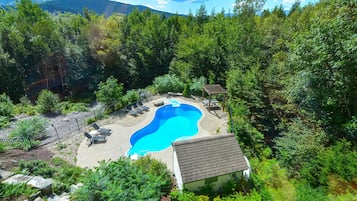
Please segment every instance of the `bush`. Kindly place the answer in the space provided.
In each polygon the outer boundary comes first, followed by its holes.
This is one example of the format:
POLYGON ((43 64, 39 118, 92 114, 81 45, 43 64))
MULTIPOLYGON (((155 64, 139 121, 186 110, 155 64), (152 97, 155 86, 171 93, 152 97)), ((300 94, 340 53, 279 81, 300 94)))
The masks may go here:
POLYGON ((158 93, 177 92, 182 92, 184 88, 184 84, 180 79, 173 75, 165 74, 167 75, 160 76, 155 78, 153 84, 155 86, 156 90, 158 93))
POLYGON ((21 120, 16 124, 16 129, 12 130, 9 136, 12 139, 18 140, 15 146, 24 150, 29 150, 36 146, 40 143, 38 140, 43 138, 47 135, 45 127, 47 123, 47 121, 38 117, 35 117, 27 119, 21 120))
POLYGON ((319 154, 315 159, 305 163, 303 168, 301 172, 301 178, 304 178, 312 187, 327 186, 332 176, 336 176, 338 179, 342 179, 350 183, 356 177, 357 173, 357 151, 353 145, 349 141, 344 140, 337 142, 334 146, 330 147, 323 152, 319 154))
POLYGON ((0 116, 0 128, 4 128, 8 126, 9 124, 9 118, 4 116, 0 116))
POLYGON ((25 200, 25 198, 29 198, 32 195, 38 192, 38 190, 34 189, 33 189, 25 184, 6 184, 0 183, 0 198, 2 201, 4 197, 4 200, 25 200))
POLYGON ((185 86, 183 92, 183 96, 186 97, 190 97, 191 93, 190 88, 188 84, 185 84, 185 86))
POLYGON ((161 162, 147 156, 146 157, 142 157, 137 160, 133 162, 133 166, 137 166, 139 168, 143 168, 144 173, 147 174, 153 175, 153 176, 161 178, 163 182, 161 185, 161 191, 167 194, 169 193, 172 187, 172 181, 170 172, 167 168, 166 165, 161 162))
POLYGON ((73 112, 84 112, 88 111, 88 109, 87 104, 83 103, 72 103, 68 101, 63 101, 58 104, 58 107, 61 113, 63 114, 67 114, 73 112))
POLYGON ((16 114, 20 114, 35 115, 37 113, 36 108, 31 102, 27 96, 24 96, 20 98, 20 103, 15 106, 15 110, 16 114))
POLYGON ((120 160, 107 162, 101 162, 99 167, 98 167, 93 171, 88 171, 87 174, 82 177, 82 182, 84 185, 72 195, 71 199, 79 201, 90 201, 94 200, 98 201, 115 200, 126 200, 130 197, 131 200, 159 200, 164 193, 160 191, 166 184, 166 180, 159 176, 146 172, 145 168, 137 165, 133 165, 129 159, 123 158, 118 159, 120 160))
POLYGON ((107 82, 100 82, 98 86, 98 90, 96 91, 95 92, 97 102, 103 103, 108 107, 112 109, 122 108, 122 104, 123 90, 123 85, 118 83, 117 79, 113 78, 114 77, 110 77, 105 81, 107 82))
POLYGON ((106 109, 104 105, 98 104, 100 105, 98 105, 93 109, 94 119, 97 120, 103 119, 105 117, 106 109))
POLYGON ((194 193, 192 192, 186 192, 184 191, 182 192, 178 190, 175 190, 170 193, 170 199, 173 201, 198 201, 198 199, 196 198, 194 193))
POLYGON ((94 117, 89 117, 91 118, 86 119, 86 124, 89 125, 97 121, 96 120, 94 117))
POLYGON ((7 149, 6 146, 6 144, 0 141, 0 153, 5 153, 7 149))
POLYGON ((29 175, 41 176, 45 178, 51 178, 53 175, 55 171, 55 169, 49 166, 49 163, 45 161, 39 160, 33 160, 29 161, 20 161, 19 166, 20 173, 25 173, 29 175))
POLYGON ((60 158, 56 157, 51 161, 54 166, 55 166, 56 170, 56 171, 53 178, 55 181, 53 188, 54 192, 59 194, 63 192, 64 191, 69 191, 71 185, 76 184, 78 183, 82 174, 83 170, 83 169, 77 166, 72 165, 60 158))
POLYGON ((0 95, 0 128, 3 128, 8 126, 10 118, 13 116, 14 108, 14 106, 10 98, 4 93, 0 95))
POLYGON ((128 91, 127 91, 123 98, 123 102, 124 104, 128 104, 128 103, 130 104, 135 102, 139 100, 140 99, 139 92, 136 90, 130 90, 128 91))
POLYGON ((192 79, 192 83, 190 87, 191 93, 195 95, 201 95, 202 93, 203 87, 206 83, 207 81, 205 77, 201 77, 199 78, 194 78, 192 79))
POLYGON ((4 93, 0 95, 0 116, 2 116, 10 118, 13 116, 14 109, 14 105, 11 100, 9 96, 8 96, 4 93))
POLYGON ((60 103, 60 100, 57 94, 55 94, 48 90, 42 90, 39 95, 36 103, 38 107, 40 113, 44 113, 43 114, 51 112, 57 112, 59 101, 60 103))

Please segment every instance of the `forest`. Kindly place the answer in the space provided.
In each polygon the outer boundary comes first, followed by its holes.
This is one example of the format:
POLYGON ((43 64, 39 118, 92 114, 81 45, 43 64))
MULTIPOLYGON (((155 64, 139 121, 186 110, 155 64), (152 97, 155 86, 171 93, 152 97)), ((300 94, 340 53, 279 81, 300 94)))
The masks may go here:
MULTIPOLYGON (((47 89, 59 95, 62 100, 77 102, 94 100, 98 84, 114 77, 122 86, 124 91, 148 88, 158 79, 176 79, 190 87, 200 79, 212 84, 220 84, 228 90, 227 108, 230 115, 229 130, 236 135, 243 151, 251 161, 253 170, 250 192, 243 195, 239 192, 214 200, 355 200, 357 193, 357 7, 356 1, 338 0, 321 0, 317 4, 301 7, 297 0, 287 15, 281 7, 262 11, 260 16, 255 14, 264 6, 264 0, 236 0, 234 14, 227 16, 223 12, 207 11, 204 6, 191 15, 166 17, 147 11, 135 11, 128 15, 113 14, 107 18, 84 8, 83 14, 61 13, 48 13, 29 0, 20 0, 15 8, 0 9, 0 94, 5 94, 16 104, 26 95, 31 101, 36 99, 41 90, 47 89)), ((177 195, 177 200, 199 200, 198 195, 177 195)), ((169 90, 182 92, 183 88, 177 87, 169 90)))

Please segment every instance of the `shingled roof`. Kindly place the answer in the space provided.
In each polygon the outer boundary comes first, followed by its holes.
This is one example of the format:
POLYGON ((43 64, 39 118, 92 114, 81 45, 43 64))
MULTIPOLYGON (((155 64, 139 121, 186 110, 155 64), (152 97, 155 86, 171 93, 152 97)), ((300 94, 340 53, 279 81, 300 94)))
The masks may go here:
POLYGON ((227 92, 221 85, 217 84, 211 84, 209 85, 204 85, 203 88, 209 95, 214 94, 226 94, 227 92))
POLYGON ((175 142, 173 145, 176 152, 178 162, 183 182, 185 183, 227 174, 248 169, 248 166, 238 143, 234 135, 231 134, 227 135, 220 135, 207 137, 175 142))

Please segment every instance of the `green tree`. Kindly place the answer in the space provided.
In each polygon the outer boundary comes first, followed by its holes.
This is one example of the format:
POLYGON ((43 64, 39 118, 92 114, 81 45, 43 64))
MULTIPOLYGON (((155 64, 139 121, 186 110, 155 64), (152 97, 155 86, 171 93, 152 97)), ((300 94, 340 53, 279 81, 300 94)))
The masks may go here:
POLYGON ((316 129, 308 128, 310 127, 299 119, 296 119, 289 125, 286 131, 281 133, 279 137, 275 139, 275 147, 277 151, 277 157, 284 167, 288 167, 290 175, 296 175, 300 172, 303 165, 316 158, 316 156, 324 151, 324 144, 327 142, 325 133, 316 129))
POLYGON ((51 112, 57 112, 58 108, 58 103, 59 105, 60 100, 57 94, 55 94, 52 92, 48 90, 42 90, 39 95, 36 102, 37 105, 40 113, 44 113, 43 114, 51 112))
POLYGON ((100 82, 98 86, 98 90, 95 93, 97 101, 103 103, 107 106, 113 109, 116 109, 122 107, 123 89, 123 85, 118 83, 117 79, 113 78, 114 77, 110 77, 104 82, 100 82))
POLYGON ((356 38, 357 16, 356 9, 352 9, 348 3, 339 0, 325 1, 318 5, 315 15, 315 20, 310 31, 297 37, 293 44, 291 59, 291 63, 297 72, 289 88, 290 98, 302 107, 312 113, 316 119, 322 120, 324 125, 331 133, 331 138, 334 139, 344 137, 349 137, 343 130, 341 126, 349 121, 357 112, 357 106, 355 103, 357 99, 357 71, 355 67, 357 64, 357 42, 356 38))
POLYGON ((263 6, 264 6, 266 0, 236 0, 235 2, 234 9, 235 13, 236 13, 239 15, 243 15, 248 17, 251 16, 255 15, 257 11, 261 11, 263 6))

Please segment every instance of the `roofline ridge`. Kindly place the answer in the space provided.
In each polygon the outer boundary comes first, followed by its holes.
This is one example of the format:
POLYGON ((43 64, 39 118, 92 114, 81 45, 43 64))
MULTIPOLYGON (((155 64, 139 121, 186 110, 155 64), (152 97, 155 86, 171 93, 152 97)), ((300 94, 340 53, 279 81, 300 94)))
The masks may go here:
POLYGON ((234 134, 230 133, 228 134, 216 135, 212 136, 208 136, 197 138, 186 140, 185 140, 174 142, 173 141, 172 145, 178 146, 176 145, 189 144, 198 142, 207 141, 223 138, 234 137, 235 137, 234 134))

